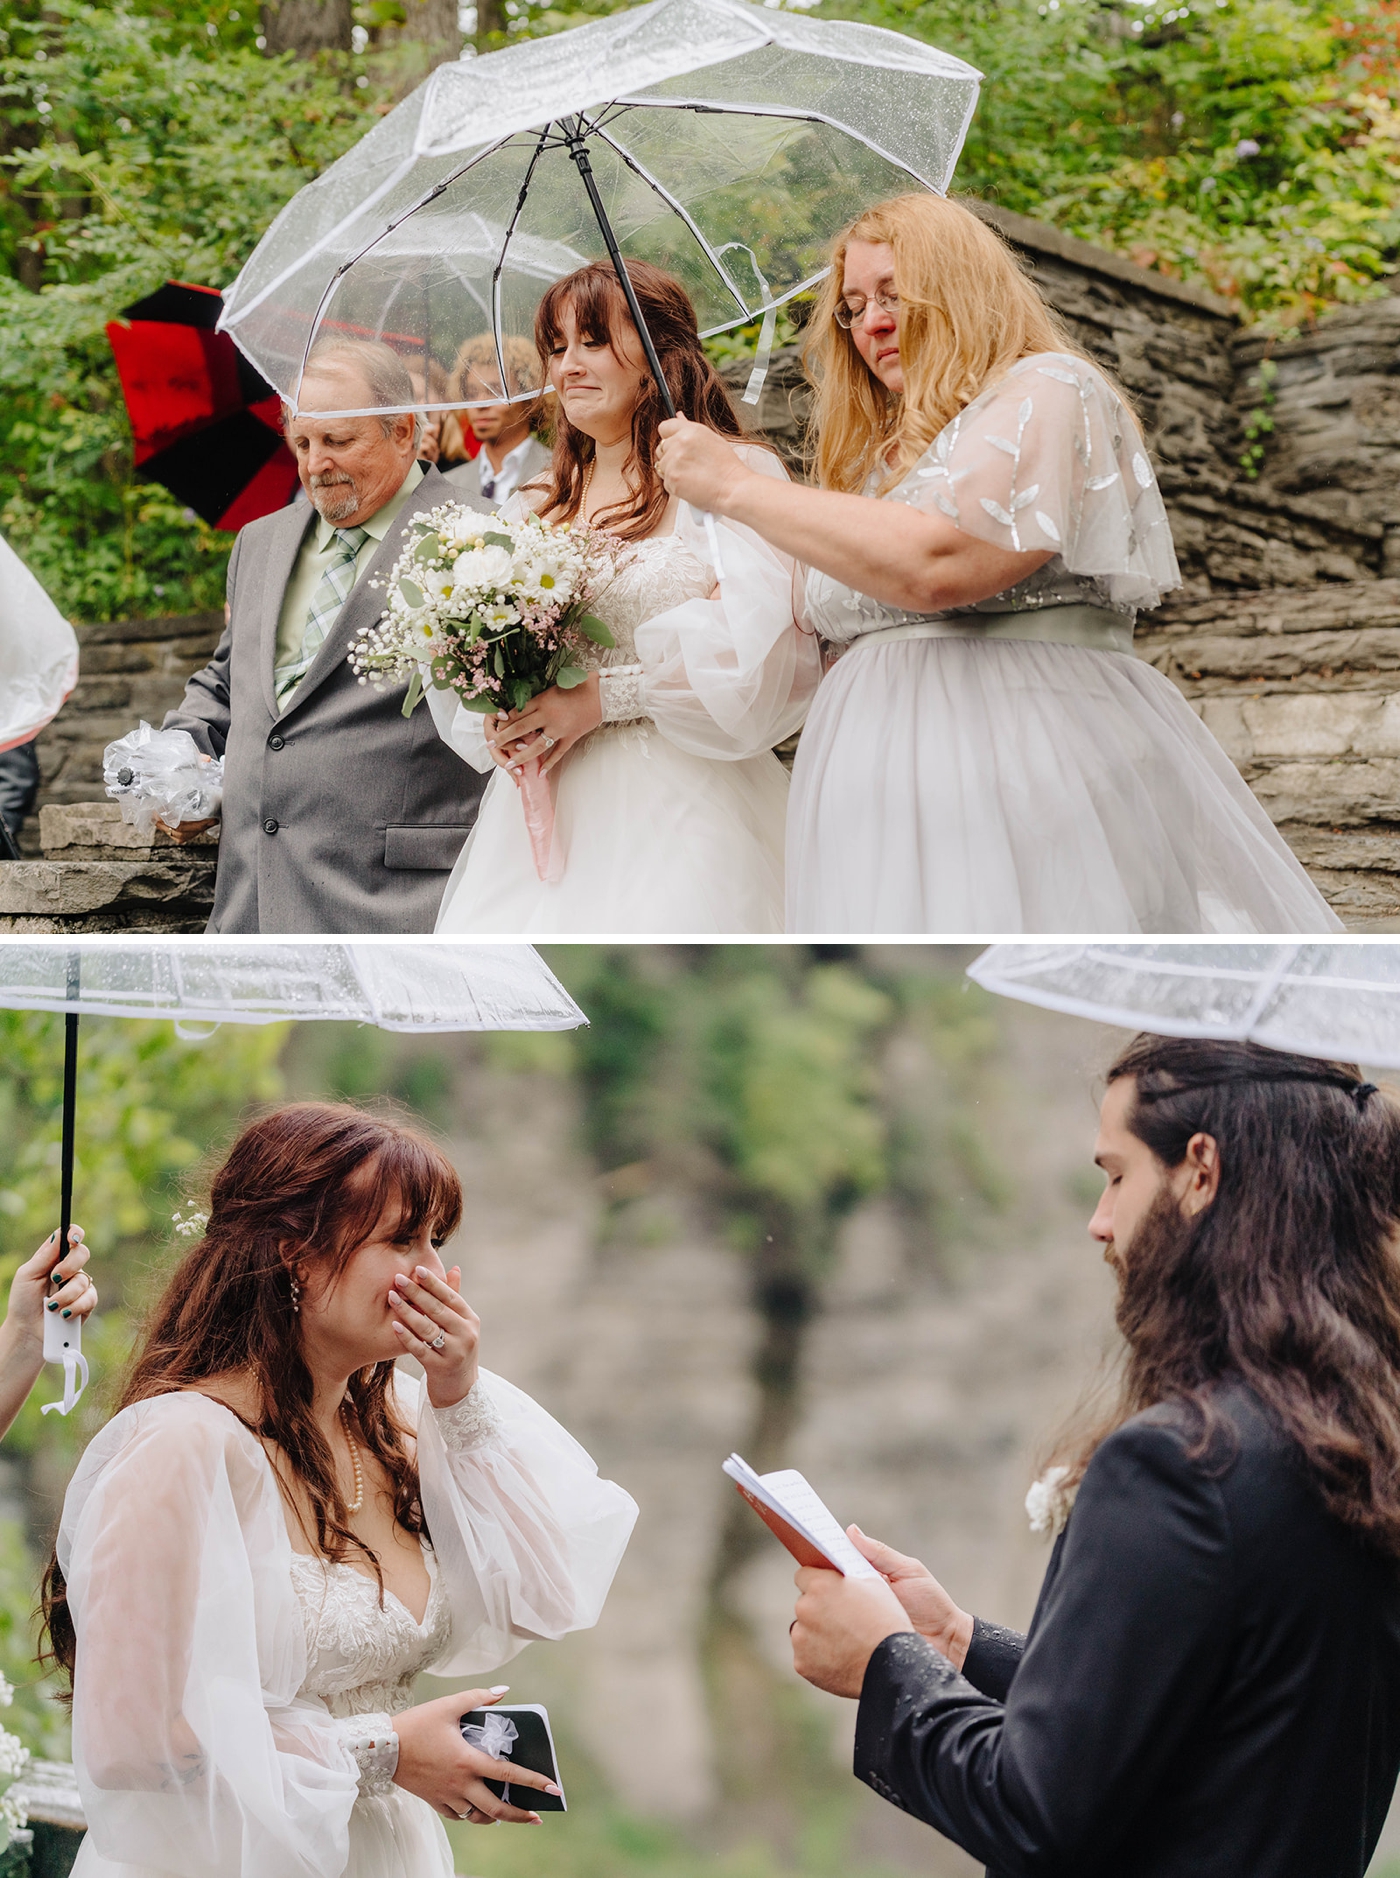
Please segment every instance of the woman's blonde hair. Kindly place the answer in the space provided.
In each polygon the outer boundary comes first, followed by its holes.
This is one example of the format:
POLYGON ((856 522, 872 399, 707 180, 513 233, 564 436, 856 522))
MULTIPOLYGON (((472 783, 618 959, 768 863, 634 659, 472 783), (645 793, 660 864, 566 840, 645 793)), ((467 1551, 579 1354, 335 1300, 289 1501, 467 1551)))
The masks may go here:
POLYGON ((960 204, 928 193, 912 193, 882 202, 863 214, 839 236, 804 348, 804 361, 815 386, 816 467, 822 488, 860 492, 894 445, 880 493, 897 483, 952 418, 1022 358, 1049 351, 1087 357, 1026 275, 1006 241, 960 204), (874 377, 858 353, 850 332, 837 325, 834 312, 843 295, 845 252, 852 241, 886 244, 893 250, 905 394, 895 397, 874 377))

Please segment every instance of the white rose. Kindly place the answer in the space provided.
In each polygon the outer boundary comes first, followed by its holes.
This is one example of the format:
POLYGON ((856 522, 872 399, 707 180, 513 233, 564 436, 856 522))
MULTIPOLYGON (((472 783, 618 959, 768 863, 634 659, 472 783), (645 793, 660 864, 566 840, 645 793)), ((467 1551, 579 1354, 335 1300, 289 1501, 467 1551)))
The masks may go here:
POLYGON ((1065 1465, 1051 1468, 1031 1486, 1026 1495, 1025 1504, 1032 1533, 1058 1535, 1067 1522, 1075 1495, 1075 1489, 1062 1486, 1070 1470, 1065 1465))
POLYGON ((511 577, 512 563, 510 553, 500 546, 492 544, 460 555, 454 565, 452 575, 455 586, 497 591, 505 587, 511 577))

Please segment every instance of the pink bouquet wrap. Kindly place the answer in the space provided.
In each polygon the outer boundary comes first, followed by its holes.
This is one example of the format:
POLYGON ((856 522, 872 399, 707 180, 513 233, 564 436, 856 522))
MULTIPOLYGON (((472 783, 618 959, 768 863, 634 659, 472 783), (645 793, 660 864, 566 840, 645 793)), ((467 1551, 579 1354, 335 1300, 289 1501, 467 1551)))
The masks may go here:
POLYGON ((554 796, 550 776, 542 771, 541 759, 532 757, 521 764, 518 781, 522 806, 537 876, 543 882, 553 882, 562 878, 564 859, 555 840, 554 796))

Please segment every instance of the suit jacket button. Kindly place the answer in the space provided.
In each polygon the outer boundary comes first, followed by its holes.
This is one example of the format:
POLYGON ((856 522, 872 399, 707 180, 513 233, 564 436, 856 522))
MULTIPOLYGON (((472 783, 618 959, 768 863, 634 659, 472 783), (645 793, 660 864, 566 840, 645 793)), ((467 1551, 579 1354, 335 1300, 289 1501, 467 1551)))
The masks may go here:
POLYGON ((279 824, 275 818, 268 818, 262 823, 263 831, 269 835, 274 835, 278 832, 279 824))
POLYGON ((273 735, 269 740, 269 748, 275 751, 279 751, 284 748, 284 738, 280 735, 273 735))

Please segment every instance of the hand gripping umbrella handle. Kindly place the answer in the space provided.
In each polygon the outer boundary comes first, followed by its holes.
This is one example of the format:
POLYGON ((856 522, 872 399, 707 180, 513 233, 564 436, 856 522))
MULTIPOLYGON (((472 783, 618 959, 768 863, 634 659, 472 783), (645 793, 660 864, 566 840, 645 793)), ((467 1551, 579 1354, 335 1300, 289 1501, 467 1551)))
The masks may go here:
MULTIPOLYGON (((576 165, 643 348, 643 352, 668 418, 677 417, 677 410, 663 371, 655 345, 644 317, 594 177, 585 139, 581 117, 564 121, 564 134, 570 157, 576 165)), ((724 579, 723 562, 713 516, 707 511, 702 511, 701 516, 717 582, 724 579)))

